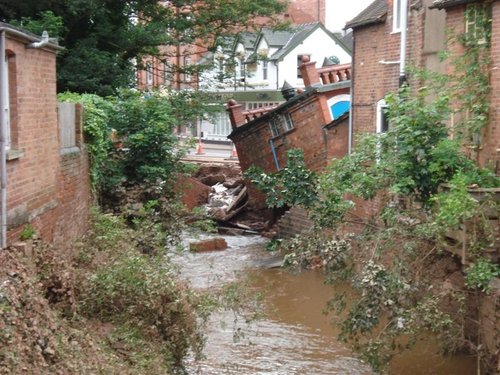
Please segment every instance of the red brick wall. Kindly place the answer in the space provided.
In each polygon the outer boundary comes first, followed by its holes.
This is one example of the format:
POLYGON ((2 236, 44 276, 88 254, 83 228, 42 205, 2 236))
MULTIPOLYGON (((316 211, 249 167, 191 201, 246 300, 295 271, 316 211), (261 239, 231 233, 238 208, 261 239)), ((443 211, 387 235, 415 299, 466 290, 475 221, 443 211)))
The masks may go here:
MULTIPOLYGON (((327 165, 327 146, 323 126, 331 121, 330 111, 326 103, 329 97, 348 93, 349 88, 321 94, 315 94, 285 110, 290 114, 294 124, 293 129, 273 139, 269 124, 269 119, 265 118, 261 121, 256 121, 253 125, 241 132, 234 135, 232 139, 236 147, 242 171, 246 171, 252 165, 258 166, 267 172, 276 172, 277 168, 273 155, 271 141, 274 147, 280 168, 286 167, 286 152, 291 149, 296 148, 302 149, 307 167, 318 172, 327 165)), ((248 186, 251 203, 254 207, 264 208, 265 197, 257 192, 252 186, 248 186)), ((344 148, 348 148, 346 138, 337 138, 334 142, 345 142, 344 148)))
MULTIPOLYGON (((361 133, 372 133, 376 131, 376 112, 377 102, 382 99, 389 93, 397 90, 399 82, 399 64, 383 64, 379 61, 400 61, 400 33, 392 33, 392 1, 388 0, 388 15, 385 22, 355 29, 354 34, 352 110, 354 138, 361 133)), ((423 29, 424 13, 422 8, 412 8, 409 14, 409 29, 407 35, 407 62, 411 65, 422 66, 423 62, 423 29)))
MULTIPOLYGON (((492 2, 492 28, 490 54, 491 61, 490 80, 491 87, 490 96, 490 120, 488 126, 484 129, 482 149, 476 151, 468 149, 465 150, 469 157, 478 161, 481 166, 490 165, 495 169, 497 174, 500 174, 500 74, 499 69, 495 68, 500 65, 500 3, 492 2)), ((454 35, 459 35, 465 31, 465 22, 464 17, 465 5, 446 9, 446 28, 453 31, 454 35)), ((454 43, 447 47, 452 54, 459 55, 465 50, 459 43, 454 43)), ((453 67, 449 63, 448 68, 449 73, 453 73, 453 67)))
POLYGON ((60 155, 56 95, 56 86, 55 53, 39 49, 27 49, 23 43, 7 38, 7 49, 16 70, 10 70, 11 78, 15 72, 15 79, 10 80, 11 108, 16 108, 11 114, 14 138, 12 148, 20 152, 16 158, 7 161, 7 218, 9 231, 8 235, 9 243, 16 240, 25 224, 30 223, 35 226, 43 238, 49 241, 66 242, 75 236, 83 234, 87 227, 88 212, 90 201, 87 154, 81 146, 80 152, 63 156, 60 155))
POLYGON ((491 81, 490 122, 486 130, 484 136, 484 150, 481 155, 480 162, 484 163, 490 163, 496 168, 496 173, 500 175, 500 69, 496 68, 500 65, 500 2, 492 2, 492 25, 491 48, 491 66, 495 68, 491 69, 490 83, 491 81))
POLYGON ((325 0, 291 0, 288 9, 287 13, 291 21, 295 24, 307 23, 312 22, 319 21, 325 25, 325 0))
MULTIPOLYGON (((376 129, 377 102, 384 98, 388 93, 397 91, 399 84, 399 63, 391 64, 383 64, 379 61, 396 62, 400 61, 400 49, 401 33, 392 33, 393 27, 393 8, 392 0, 388 0, 386 22, 354 29, 354 35, 352 99, 353 147, 356 148, 356 138, 363 133, 375 133, 376 129)), ((406 59, 408 65, 419 66, 424 66, 423 45, 424 41, 423 36, 425 15, 423 7, 417 3, 410 10, 408 20, 407 44, 406 59)), ((367 218, 377 214, 380 207, 380 198, 369 201, 356 200, 356 207, 351 213, 354 217, 367 218)))
MULTIPOLYGON (((319 170, 326 165, 326 155, 325 138, 323 130, 323 126, 331 121, 329 108, 326 104, 327 98, 333 94, 329 93, 314 95, 285 110, 290 114, 294 124, 294 129, 272 139, 268 118, 256 122, 249 128, 235 135, 233 139, 238 153, 241 167, 244 172, 252 165, 258 166, 271 173, 277 170, 269 140, 272 140, 280 167, 286 166, 286 152, 293 148, 303 149, 306 165, 313 170, 319 170)), ((335 90, 335 96, 347 93, 349 89, 335 90)))
POLYGON ((349 123, 349 119, 347 118, 329 129, 325 129, 325 133, 326 151, 327 162, 333 159, 340 159, 348 153, 348 143, 349 123))

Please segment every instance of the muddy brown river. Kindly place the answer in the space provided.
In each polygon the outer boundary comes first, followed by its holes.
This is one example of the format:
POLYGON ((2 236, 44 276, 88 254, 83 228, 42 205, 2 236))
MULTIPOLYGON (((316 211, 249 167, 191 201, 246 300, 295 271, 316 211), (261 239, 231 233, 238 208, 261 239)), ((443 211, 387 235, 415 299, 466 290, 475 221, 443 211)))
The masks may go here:
MULTIPOLYGON (((333 293, 331 287, 325 285, 323 275, 317 271, 310 271, 294 274, 282 269, 267 269, 267 265, 275 263, 275 256, 265 251, 266 240, 258 236, 224 236, 229 246, 226 251, 196 254, 185 251, 173 257, 173 261, 179 265, 182 277, 189 281, 194 288, 215 288, 231 281, 247 279, 252 290, 263 294, 263 318, 246 324, 241 318, 237 320, 232 312, 215 313, 208 325, 205 357, 202 361, 189 363, 189 374, 215 375, 228 374, 288 375, 373 374, 369 366, 356 358, 346 345, 337 340, 338 332, 331 323, 332 318, 323 314, 326 303, 333 293)), ((418 344, 416 349, 397 358, 391 364, 392 375, 471 375, 477 373, 475 358, 467 356, 443 357, 437 353, 437 347, 430 338, 418 344)))

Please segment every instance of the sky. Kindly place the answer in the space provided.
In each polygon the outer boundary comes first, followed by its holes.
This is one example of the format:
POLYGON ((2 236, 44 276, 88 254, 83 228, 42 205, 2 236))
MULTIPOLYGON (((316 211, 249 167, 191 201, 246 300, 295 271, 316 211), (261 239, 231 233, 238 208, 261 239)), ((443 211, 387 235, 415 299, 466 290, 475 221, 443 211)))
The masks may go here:
POLYGON ((370 4, 374 0, 326 0, 326 13, 325 26, 331 31, 340 31, 344 28, 345 24, 357 15, 370 4))

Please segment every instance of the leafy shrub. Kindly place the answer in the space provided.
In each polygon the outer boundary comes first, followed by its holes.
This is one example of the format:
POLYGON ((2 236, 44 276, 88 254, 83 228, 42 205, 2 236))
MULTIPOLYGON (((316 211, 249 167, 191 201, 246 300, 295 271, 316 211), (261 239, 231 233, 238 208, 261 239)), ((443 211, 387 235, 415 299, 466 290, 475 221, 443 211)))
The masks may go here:
POLYGON ((486 293, 490 293, 491 287, 490 282, 496 278, 500 277, 500 265, 493 263, 489 260, 484 258, 479 258, 467 268, 466 273, 466 284, 469 288, 474 289, 478 289, 486 293))
POLYGON ((299 205, 305 207, 309 207, 313 205, 317 198, 316 187, 317 176, 314 172, 305 167, 303 151, 298 149, 292 149, 287 152, 287 166, 278 172, 269 174, 263 172, 260 168, 253 166, 247 170, 245 174, 260 190, 266 194, 266 201, 269 207, 282 207, 285 205, 299 205))
POLYGON ((101 321, 114 323, 124 332, 134 332, 140 342, 149 336, 161 338, 166 351, 165 356, 166 365, 171 369, 182 367, 182 362, 190 349, 196 352, 202 347, 202 338, 197 320, 197 297, 175 279, 175 273, 164 256, 161 243, 155 233, 156 228, 153 224, 149 225, 147 217, 141 219, 140 227, 133 231, 127 227, 124 221, 112 215, 97 214, 94 229, 94 243, 103 245, 97 249, 88 249, 94 252, 87 261, 94 263, 93 272, 86 275, 79 288, 79 302, 81 310, 88 317, 98 317, 101 321), (147 241, 146 237, 142 235, 141 230, 149 231, 149 247, 154 247, 156 256, 145 255, 141 250, 140 239, 147 241))
POLYGON ((67 93, 58 95, 60 101, 81 102, 84 106, 84 133, 91 157, 91 169, 92 185, 96 193, 103 195, 114 193, 119 185, 140 183, 152 186, 162 185, 165 191, 169 190, 173 174, 181 169, 179 161, 186 151, 186 146, 181 145, 174 131, 177 126, 191 124, 194 120, 214 111, 214 106, 209 106, 210 97, 201 93, 165 91, 157 91, 146 94, 137 91, 123 89, 115 96, 103 98, 96 95, 67 93))

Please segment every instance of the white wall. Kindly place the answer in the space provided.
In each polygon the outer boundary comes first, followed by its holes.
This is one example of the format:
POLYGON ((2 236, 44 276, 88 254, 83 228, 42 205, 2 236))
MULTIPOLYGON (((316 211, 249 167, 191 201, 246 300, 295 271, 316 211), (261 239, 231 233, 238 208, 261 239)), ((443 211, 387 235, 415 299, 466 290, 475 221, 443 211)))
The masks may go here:
POLYGON ((282 86, 285 80, 295 87, 303 86, 303 81, 301 78, 297 78, 297 56, 300 55, 307 54, 311 56, 311 61, 316 62, 316 67, 321 67, 325 57, 336 56, 340 59, 340 63, 342 64, 351 62, 351 57, 343 48, 338 45, 321 29, 316 29, 306 40, 291 51, 280 64, 279 72, 280 78, 280 87, 282 86))

